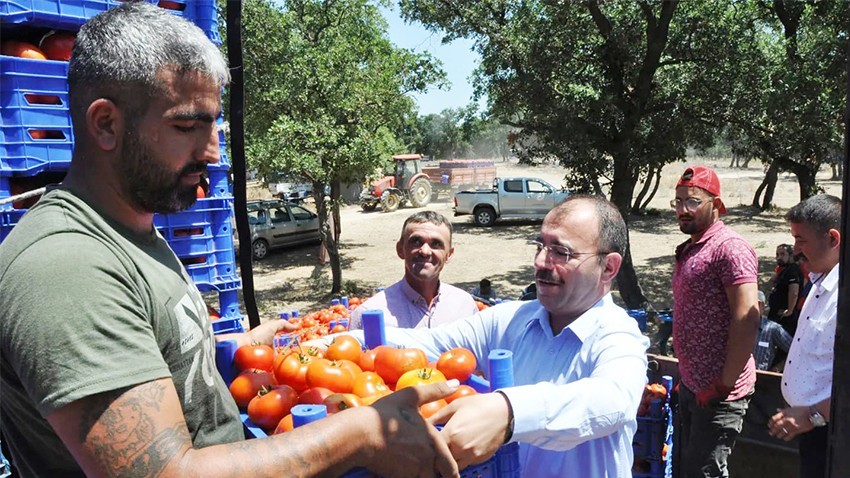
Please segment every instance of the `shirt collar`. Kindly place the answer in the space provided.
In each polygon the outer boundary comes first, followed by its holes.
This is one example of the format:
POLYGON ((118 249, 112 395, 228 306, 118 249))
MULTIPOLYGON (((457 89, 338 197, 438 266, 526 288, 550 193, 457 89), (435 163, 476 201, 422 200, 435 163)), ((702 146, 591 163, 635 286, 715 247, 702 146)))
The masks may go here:
MULTIPOLYGON (((416 291, 407 281, 406 278, 402 278, 401 283, 401 290, 407 299, 414 303, 421 302, 425 303, 426 302, 423 296, 416 291)), ((441 283, 438 283, 437 293, 434 299, 434 304, 439 300, 441 292, 441 283)), ((426 303, 425 305, 427 306, 431 305, 426 303)))
MULTIPOLYGON (((613 301, 610 291, 565 328, 572 332, 582 343, 597 330, 599 321, 598 310, 604 307, 613 305, 613 301)), ((565 330, 555 331, 551 329, 551 323, 548 311, 541 304, 536 312, 535 311, 529 319, 528 324, 537 321, 543 329, 547 331, 554 336, 560 335, 565 330)))
POLYGON ((839 264, 837 264, 824 276, 823 274, 809 273, 809 278, 814 285, 827 291, 832 291, 838 285, 839 273, 839 264))
POLYGON ((691 239, 685 241, 676 247, 675 254, 677 261, 681 256, 681 255, 690 245, 701 244, 707 241, 723 229, 724 225, 722 221, 718 220, 708 227, 697 242, 693 243, 691 239))

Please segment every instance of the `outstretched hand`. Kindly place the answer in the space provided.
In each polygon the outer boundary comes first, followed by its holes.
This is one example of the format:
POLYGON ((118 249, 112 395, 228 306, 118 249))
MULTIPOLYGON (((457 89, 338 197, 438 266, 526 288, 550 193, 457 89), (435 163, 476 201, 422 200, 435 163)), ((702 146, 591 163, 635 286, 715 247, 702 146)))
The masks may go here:
POLYGON ((441 433, 460 469, 483 462, 492 457, 504 442, 510 419, 510 411, 505 397, 498 393, 488 393, 459 398, 440 410, 429 418, 429 423, 444 425, 441 433))
POLYGON ((458 465, 454 460, 447 444, 437 429, 422 418, 418 410, 421 405, 448 396, 458 388, 457 379, 452 381, 405 388, 376 401, 372 406, 377 411, 380 418, 380 429, 367 438, 377 441, 373 445, 374 454, 366 465, 371 470, 385 477, 433 477, 435 472, 444 477, 459 477, 458 465))

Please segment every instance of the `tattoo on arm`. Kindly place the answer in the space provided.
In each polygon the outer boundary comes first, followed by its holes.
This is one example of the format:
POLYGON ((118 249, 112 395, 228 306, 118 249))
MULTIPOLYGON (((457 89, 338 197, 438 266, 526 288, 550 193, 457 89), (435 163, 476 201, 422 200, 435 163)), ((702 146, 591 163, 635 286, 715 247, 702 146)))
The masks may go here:
POLYGON ((154 381, 126 389, 117 390, 91 397, 81 415, 79 439, 101 463, 107 464, 113 474, 123 477, 143 477, 159 475, 168 463, 183 450, 191 447, 191 440, 184 423, 175 423, 165 428, 154 421, 154 415, 160 411, 165 392, 165 385, 154 381))

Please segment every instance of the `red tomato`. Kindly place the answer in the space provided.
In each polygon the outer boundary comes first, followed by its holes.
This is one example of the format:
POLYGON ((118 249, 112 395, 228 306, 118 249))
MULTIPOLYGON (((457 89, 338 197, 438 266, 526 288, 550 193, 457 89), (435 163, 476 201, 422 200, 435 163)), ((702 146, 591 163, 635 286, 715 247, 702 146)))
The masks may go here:
POLYGON ((333 328, 330 329, 329 333, 333 334, 342 333, 348 331, 348 330, 344 325, 340 324, 336 324, 333 328))
POLYGON ((206 193, 204 190, 203 186, 199 185, 198 184, 196 191, 196 198, 201 199, 206 198, 206 193))
POLYGON ((396 390, 400 390, 412 386, 446 381, 446 377, 438 370, 430 368, 422 368, 420 369, 410 370, 402 375, 396 383, 396 390))
POLYGON ((324 404, 324 399, 333 394, 334 392, 326 388, 319 387, 309 388, 298 396, 298 404, 324 404))
POLYGON ((271 371, 273 367, 274 359, 274 351, 271 346, 262 344, 251 344, 239 347, 234 354, 234 364, 238 370, 257 369, 271 371))
POLYGON ((247 370, 236 377, 231 384, 229 388, 230 392, 238 406, 242 409, 245 409, 249 403, 258 393, 264 387, 272 387, 274 379, 270 372, 259 370, 247 370))
POLYGON ((443 353, 439 358, 437 362, 437 369, 441 371, 447 379, 457 379, 462 382, 467 381, 476 368, 476 360, 471 351, 463 348, 455 348, 443 353))
POLYGON ((424 352, 418 349, 385 347, 379 350, 375 357, 375 371, 389 383, 396 383, 403 374, 408 371, 423 368, 427 365, 427 358, 424 352))
POLYGON ((39 45, 47 59, 61 61, 69 61, 72 51, 76 34, 69 32, 52 30, 43 36, 39 45))
POLYGON ((354 378, 355 378, 362 373, 362 369, 355 363, 351 361, 347 360, 337 360, 341 368, 349 370, 354 378))
POLYGON ((349 335, 340 335, 339 337, 335 337, 325 352, 325 357, 326 357, 332 360, 350 360, 355 363, 360 362, 360 354, 364 352, 361 351, 360 343, 353 337, 349 335))
POLYGON ((273 430, 285 416, 289 414, 292 407, 297 404, 298 396, 295 390, 286 385, 279 385, 273 388, 261 390, 257 396, 250 401, 247 411, 249 417, 252 422, 265 430, 273 430))
POLYGON ((43 52, 33 44, 14 40, 9 40, 1 42, 0 51, 3 55, 23 58, 44 60, 47 59, 43 52))
POLYGON ((311 346, 301 352, 309 356, 314 359, 320 358, 324 358, 324 352, 320 349, 317 347, 311 346))
POLYGON ((438 411, 444 407, 448 405, 444 398, 421 405, 419 409, 420 413, 422 417, 427 419, 433 415, 438 411))
POLYGON ((158 2, 158 6, 164 9, 172 10, 181 11, 185 9, 185 5, 180 3, 168 0, 161 0, 158 2))
POLYGON ((274 375, 278 383, 289 385, 298 392, 302 392, 308 388, 306 378, 308 368, 313 359, 310 356, 298 353, 292 353, 285 356, 274 368, 274 375))
POLYGON ((287 414, 283 419, 281 419, 274 431, 273 434, 279 434, 287 432, 293 430, 294 428, 293 418, 291 414, 287 414))
POLYGON ((368 349, 363 351, 360 358, 358 364, 363 371, 375 372, 375 367, 374 360, 376 355, 381 348, 386 346, 380 346, 373 349, 368 349))
POLYGON ((352 388, 353 393, 361 397, 368 397, 378 395, 384 392, 388 392, 390 391, 381 377, 377 373, 371 372, 363 372, 355 377, 352 388))
POLYGON ((327 408, 327 413, 332 414, 351 408, 362 406, 362 402, 358 396, 350 393, 336 393, 324 399, 324 404, 327 408))
POLYGON ((351 369, 341 366, 340 362, 323 359, 316 359, 309 365, 306 376, 307 383, 309 387, 320 387, 327 388, 337 393, 351 393, 354 378, 354 374, 351 369))
POLYGON ((475 395, 477 394, 476 390, 471 387, 467 385, 460 385, 456 391, 447 397, 445 399, 447 403, 452 403, 454 400, 468 396, 475 395))

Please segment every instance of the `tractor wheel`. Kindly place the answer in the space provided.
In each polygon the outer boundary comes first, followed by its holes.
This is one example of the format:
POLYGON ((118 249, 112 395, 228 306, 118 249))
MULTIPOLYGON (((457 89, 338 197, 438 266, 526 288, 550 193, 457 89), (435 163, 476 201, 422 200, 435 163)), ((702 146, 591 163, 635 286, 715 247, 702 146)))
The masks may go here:
POLYGON ((377 207, 378 203, 375 201, 362 201, 360 205, 363 211, 374 211, 377 207))
POLYGON ((496 220, 496 216, 495 212, 492 208, 487 206, 477 208, 474 212, 473 217, 473 221, 475 225, 480 226, 488 227, 493 225, 496 220))
POLYGON ((410 202, 413 207, 422 207, 428 204, 431 199, 431 183, 425 178, 423 177, 416 180, 412 185, 410 192, 410 202))
POLYGON ((397 194, 391 193, 383 197, 381 203, 383 213, 384 212, 390 212, 394 211, 398 209, 400 205, 400 198, 397 194))
POLYGON ((253 242, 252 247, 252 253, 255 260, 260 260, 266 257, 268 253, 269 249, 268 243, 263 239, 258 239, 253 242))

